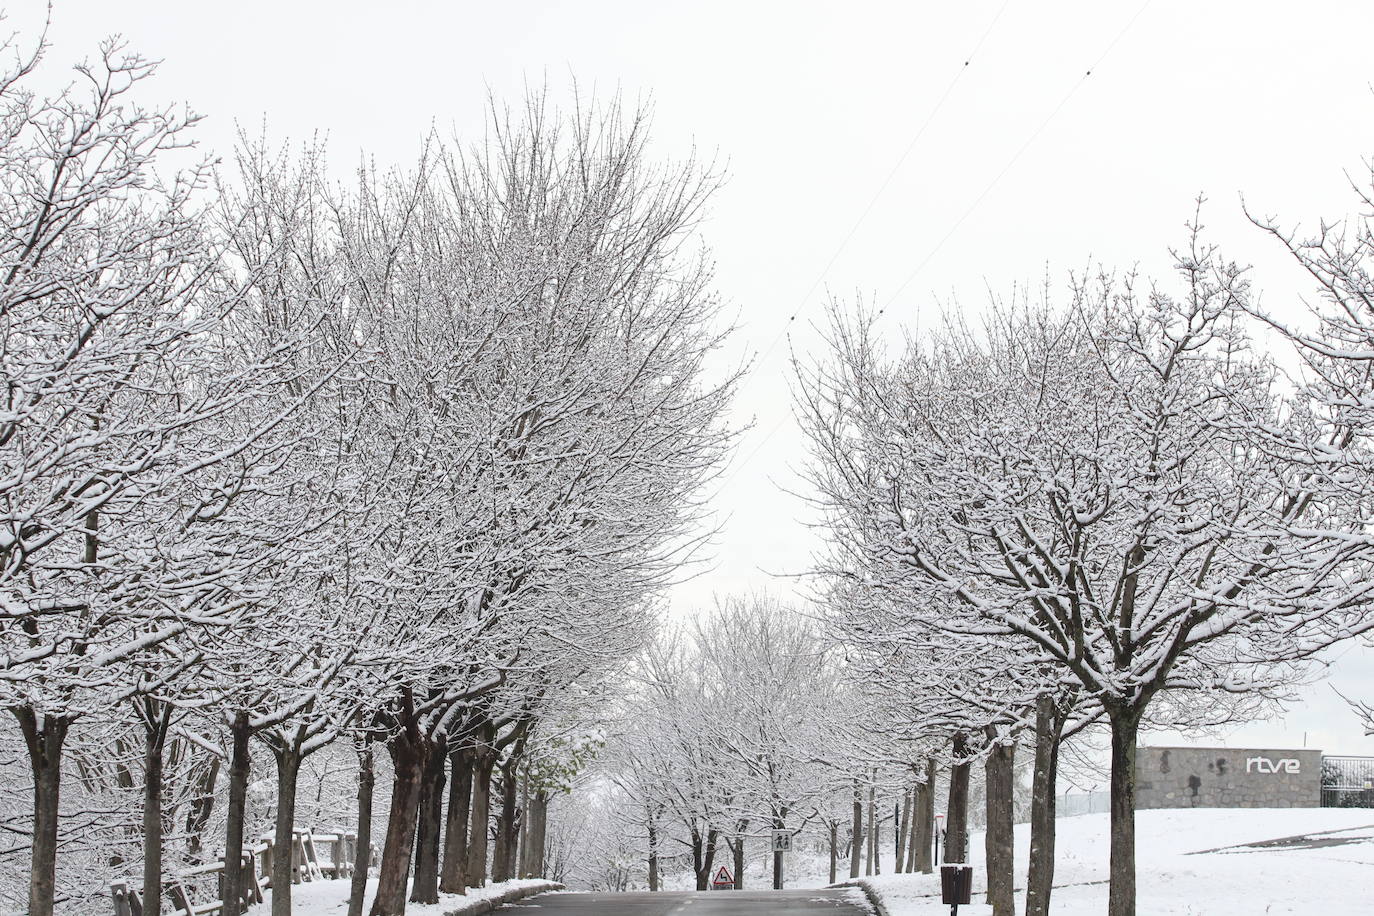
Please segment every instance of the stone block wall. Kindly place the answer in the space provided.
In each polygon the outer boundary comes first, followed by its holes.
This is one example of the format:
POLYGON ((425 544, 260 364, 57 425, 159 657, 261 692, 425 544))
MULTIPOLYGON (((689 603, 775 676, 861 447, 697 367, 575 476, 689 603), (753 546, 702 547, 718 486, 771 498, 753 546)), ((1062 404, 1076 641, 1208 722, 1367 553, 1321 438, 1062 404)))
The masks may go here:
POLYGON ((1220 807, 1260 808, 1281 807, 1318 807, 1321 799, 1321 751, 1315 750, 1156 747, 1141 747, 1137 751, 1136 794, 1137 808, 1220 807))

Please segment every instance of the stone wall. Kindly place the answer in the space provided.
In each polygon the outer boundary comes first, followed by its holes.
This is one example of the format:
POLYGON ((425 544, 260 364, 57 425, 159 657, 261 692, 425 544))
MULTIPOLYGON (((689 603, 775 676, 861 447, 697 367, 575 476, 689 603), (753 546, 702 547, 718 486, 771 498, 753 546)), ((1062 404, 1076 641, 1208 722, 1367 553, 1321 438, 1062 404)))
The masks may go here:
POLYGON ((1314 750, 1153 747, 1140 747, 1137 754, 1136 808, 1221 807, 1258 808, 1281 807, 1316 807, 1320 804, 1321 752, 1314 750))

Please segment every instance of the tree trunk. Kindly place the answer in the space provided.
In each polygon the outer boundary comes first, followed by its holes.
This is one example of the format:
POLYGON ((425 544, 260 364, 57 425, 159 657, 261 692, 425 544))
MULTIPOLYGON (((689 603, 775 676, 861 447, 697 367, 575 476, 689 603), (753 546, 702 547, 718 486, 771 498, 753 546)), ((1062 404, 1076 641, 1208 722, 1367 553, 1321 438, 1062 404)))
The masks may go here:
POLYGON ((696 890, 701 891, 709 890, 712 871, 718 836, 717 830, 708 828, 705 840, 694 825, 691 829, 693 860, 696 882, 696 890))
POLYGON ((142 900, 144 916, 160 916, 162 900, 163 843, 163 812, 162 807, 165 740, 170 723, 171 709, 164 704, 151 698, 143 698, 145 739, 144 760, 145 765, 142 822, 143 832, 143 869, 142 900))
POLYGON ((838 835, 838 822, 832 820, 829 824, 829 884, 835 884, 837 880, 837 867, 838 851, 837 847, 838 835))
POLYGON ((540 788, 534 792, 531 807, 531 842, 527 878, 545 878, 545 857, 547 830, 547 817, 549 798, 546 789, 540 788))
POLYGON ((704 865, 704 841, 697 829, 692 827, 690 833, 694 875, 696 890, 706 890, 702 877, 704 865))
POLYGON ((718 844, 719 832, 713 828, 708 830, 707 835, 705 865, 701 881, 704 889, 708 889, 718 844))
POLYGON ((1053 696, 1045 695, 1038 698, 1036 714, 1036 746, 1032 793, 1029 862, 1025 916, 1048 916, 1052 889, 1055 863, 1056 799, 1056 784, 1059 743, 1063 726, 1063 717, 1056 708, 1053 696))
POLYGON ((466 883, 474 888, 486 885, 487 871, 488 837, 492 772, 495 764, 495 756, 489 752, 478 756, 474 769, 468 851, 465 867, 466 883))
POLYGON ((231 742, 223 881, 223 910, 226 916, 238 916, 246 907, 247 879, 243 872, 244 841, 247 789, 251 766, 250 745, 252 730, 247 711, 238 711, 230 725, 231 742))
POLYGON ((291 916, 294 848, 294 818, 298 777, 302 756, 296 746, 281 746, 273 749, 278 772, 277 791, 277 804, 272 871, 271 916, 291 916))
POLYGON ((197 782, 197 791, 191 803, 186 822, 186 831, 189 837, 188 848, 189 859, 194 864, 203 864, 203 833, 212 816, 216 797, 215 791, 222 762, 218 756, 211 756, 197 782))
MULTIPOLYGON (((773 853, 773 890, 780 890, 784 889, 784 853, 776 850, 773 853)), ((772 827, 776 830, 782 830, 786 828, 785 818, 788 810, 784 808, 781 814, 775 814, 772 827)))
POLYGON ((926 764, 925 782, 920 788, 918 836, 919 844, 915 851, 913 868, 927 874, 933 873, 934 867, 933 842, 936 825, 935 818, 935 795, 938 773, 934 760, 927 758, 926 764))
POLYGON ((650 892, 657 892, 659 879, 658 872, 658 840, 656 824, 651 807, 646 811, 647 817, 648 845, 649 852, 648 859, 648 887, 650 892))
MULTIPOLYGON (((904 788, 903 792, 900 815, 900 819, 895 821, 896 827, 894 867, 894 873, 903 873, 905 857, 904 855, 906 844, 910 842, 913 789, 909 786, 904 788)), ((894 809, 894 818, 898 814, 894 809)))
POLYGON ((376 892, 370 914, 374 916, 403 916, 406 904, 406 892, 416 829, 421 777, 426 763, 426 742, 412 728, 403 729, 391 738, 389 745, 394 771, 391 805, 376 892))
POLYGON ((745 844, 745 835, 750 824, 750 819, 742 819, 737 822, 734 849, 733 848, 734 890, 744 890, 744 874, 746 849, 745 844))
POLYGON ((1110 784, 1111 796, 1110 884, 1109 889, 1108 916, 1136 916, 1136 880, 1134 819, 1135 765, 1140 713, 1137 709, 1110 709, 1112 755, 1110 784))
POLYGON ((349 903, 347 916, 362 916, 370 859, 373 793, 375 782, 375 773, 371 735, 369 734, 358 749, 359 769, 357 800, 357 823, 354 871, 351 879, 349 903))
POLYGON ((705 846, 704 839, 694 826, 691 830, 691 845, 693 860, 693 866, 696 890, 700 891, 708 889, 706 876, 709 872, 709 867, 705 862, 705 846))
POLYGON ((516 776, 519 764, 519 755, 513 754, 501 765, 501 809, 498 816, 493 856, 492 875, 493 882, 509 881, 513 875, 513 858, 519 816, 518 801, 518 782, 516 776))
POLYGON ((866 813, 868 830, 865 839, 865 877, 874 875, 873 866, 873 854, 875 827, 875 787, 870 784, 866 813))
POLYGON ((853 879, 859 877, 860 871, 860 858, 864 835, 863 830, 863 808, 861 790, 857 782, 854 785, 854 794, 852 810, 851 854, 849 878, 853 879))
POLYGON ((985 862, 987 881, 986 902, 993 907, 993 916, 1015 916, 1013 806, 1015 744, 994 744, 985 762, 986 798, 985 862))
POLYGON ((41 715, 31 707, 12 707, 13 714, 18 718, 29 755, 34 785, 34 805, 28 916, 52 916, 55 902, 55 880, 60 794, 60 775, 63 747, 72 719, 66 716, 41 715))
POLYGON ((418 820, 416 832, 414 874, 410 901, 421 904, 437 904, 439 899, 439 862, 444 795, 447 767, 447 747, 445 738, 441 737, 428 743, 425 766, 422 770, 418 804, 418 820))
POLYGON ((529 772, 527 768, 521 776, 520 783, 521 791, 520 810, 521 814, 520 821, 518 855, 514 858, 513 877, 518 878, 524 878, 528 868, 527 862, 530 843, 529 835, 531 818, 530 813, 531 804, 529 772))
POLYGON ((951 767, 944 856, 944 863, 967 863, 968 810, 970 763, 968 759, 970 749, 966 736, 956 735, 953 740, 953 754, 955 761, 951 767))
POLYGON ((881 875, 881 852, 882 846, 881 831, 882 819, 880 815, 880 808, 875 804, 871 804, 870 810, 872 838, 873 870, 874 875, 881 875))
POLYGON ((459 749, 450 755, 449 761, 451 770, 448 806, 446 814, 443 863, 439 881, 439 889, 446 893, 465 894, 465 862, 468 850, 468 822, 472 797, 472 784, 473 776, 472 755, 469 749, 459 749))

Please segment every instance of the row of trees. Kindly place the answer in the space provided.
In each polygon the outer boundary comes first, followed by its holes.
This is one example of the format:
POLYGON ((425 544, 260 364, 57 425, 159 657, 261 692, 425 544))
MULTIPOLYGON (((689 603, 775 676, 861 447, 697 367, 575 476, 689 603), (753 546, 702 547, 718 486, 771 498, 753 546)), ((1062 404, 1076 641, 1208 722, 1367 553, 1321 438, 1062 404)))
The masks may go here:
MULTIPOLYGON (((291 155, 244 138, 229 169, 187 163, 195 117, 140 101, 154 65, 110 43, 65 93, 48 98, 28 89, 45 50, 40 41, 0 79, 0 379, 0 697, 26 753, 33 808, 5 813, 4 863, 28 859, 27 911, 48 916, 63 899, 86 912, 93 879, 118 877, 140 864, 145 912, 159 913, 166 863, 204 856, 206 824, 222 809, 226 912, 239 908, 252 785, 266 749, 276 767, 274 826, 278 847, 290 848, 301 768, 341 740, 357 746, 360 865, 350 912, 360 913, 369 837, 374 746, 385 748, 393 777, 373 915, 401 914, 407 904, 515 872, 521 811, 528 807, 525 871, 541 869, 542 811, 591 741, 586 712, 652 628, 654 595, 696 547, 700 484, 715 471, 732 437, 722 418, 737 375, 706 383, 702 368, 724 339, 707 261, 693 243, 696 223, 717 179, 706 165, 649 163, 643 116, 611 105, 558 114, 537 97, 513 114, 493 105, 486 141, 466 150, 432 136, 409 171, 359 170, 348 184, 335 183, 317 144, 291 155), (64 769, 76 748, 83 798, 138 786, 142 820, 63 805, 64 769)), ((275 857, 273 916, 290 913, 290 857, 275 857)))
MULTIPOLYGON (((1175 253, 1179 293, 1108 275, 1073 279, 1063 305, 1049 291, 993 302, 981 327, 956 318, 890 356, 872 314, 831 308, 831 355, 798 370, 799 411, 814 453, 810 476, 832 545, 817 568, 816 620, 806 621, 766 598, 734 599, 651 645, 607 759, 618 813, 654 889, 665 861, 687 861, 700 889, 726 849, 742 878, 746 841, 780 829, 829 835, 830 878, 847 851, 852 876, 881 848, 882 796, 903 798, 891 818, 901 867, 926 868, 937 772, 947 771, 945 862, 966 861, 971 770, 982 767, 988 900, 998 915, 1015 912, 1012 833, 1017 748, 1032 750, 1031 837, 1026 913, 1049 913, 1054 867, 1055 788, 1061 747, 1086 728, 1110 735, 1111 914, 1134 913, 1134 751, 1142 727, 1208 728, 1251 717, 1302 682, 1306 663, 1334 644, 1368 632, 1371 472, 1369 438, 1371 326, 1368 222, 1302 242, 1262 222, 1323 292, 1307 331, 1259 311, 1244 272, 1205 243, 1195 220, 1187 248, 1175 253), (1294 356, 1283 371, 1270 354, 1286 339, 1294 356)), ((782 858, 774 857, 773 884, 782 885, 782 858)))
MULTIPOLYGON (((833 881, 883 871, 932 871, 936 807, 948 794, 936 779, 954 762, 955 784, 965 788, 950 804, 967 814, 968 761, 955 760, 927 723, 913 725, 910 710, 885 710, 880 704, 888 694, 868 690, 856 656, 838 641, 826 621, 809 617, 767 595, 722 598, 713 610, 666 628, 646 650, 623 694, 604 749, 580 790, 612 812, 614 839, 586 839, 584 853, 615 864, 589 880, 660 889, 678 873, 688 873, 696 888, 706 890, 720 865, 728 867, 738 890, 748 885, 750 861, 764 860, 773 888, 784 887, 786 857, 772 850, 770 841, 776 830, 794 835, 804 880, 826 876, 833 881), (820 849, 818 862, 802 849, 820 849)), ((989 816, 1011 816, 1012 793, 987 798, 989 816)))
MULTIPOLYGON (((1046 913, 1052 876, 1054 758, 1066 727, 1103 719, 1111 734, 1111 916, 1135 913, 1134 774, 1137 739, 1143 724, 1206 724, 1245 713, 1245 705, 1285 694, 1300 677, 1306 660, 1370 628, 1371 415, 1374 302, 1370 297, 1368 220, 1343 235, 1329 228, 1305 242, 1262 222, 1320 288, 1311 326, 1298 329, 1261 312, 1245 272, 1206 243, 1195 220, 1188 246, 1174 253, 1177 284, 1147 286, 1135 275, 1075 277, 1060 303, 1051 290, 992 302, 980 327, 953 316, 931 334, 895 349, 885 345, 875 313, 832 305, 828 355, 797 368, 799 412, 811 446, 810 478, 831 546, 819 567, 827 617, 858 665, 924 735, 950 741, 954 760, 986 759, 990 797, 1009 780, 1005 760, 1022 728, 1036 732, 1036 789, 1026 913, 1046 913), (1295 358, 1285 373, 1268 354, 1286 339, 1295 358)), ((989 897, 997 914, 1012 914, 1009 824, 995 825, 988 810, 989 897)), ((959 856, 956 811, 951 809, 951 855, 959 856)))

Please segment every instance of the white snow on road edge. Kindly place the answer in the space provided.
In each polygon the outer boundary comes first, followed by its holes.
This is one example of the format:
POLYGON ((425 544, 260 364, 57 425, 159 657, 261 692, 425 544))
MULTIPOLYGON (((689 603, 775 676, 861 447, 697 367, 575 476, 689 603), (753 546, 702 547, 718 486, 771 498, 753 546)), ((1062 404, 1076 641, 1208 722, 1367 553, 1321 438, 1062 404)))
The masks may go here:
MULTIPOLYGON (((406 910, 407 916, 453 916, 464 913, 481 903, 507 899, 507 895, 531 896, 537 893, 560 889, 562 885, 542 879, 525 879, 492 884, 479 888, 469 888, 465 895, 441 894, 438 904, 408 904, 406 910)), ((346 916, 351 882, 348 878, 305 883, 292 886, 292 916, 346 916)), ((250 907, 245 916, 271 916, 271 894, 269 890, 263 903, 250 907)), ((375 891, 376 879, 368 879, 366 899, 369 905, 375 891)))

